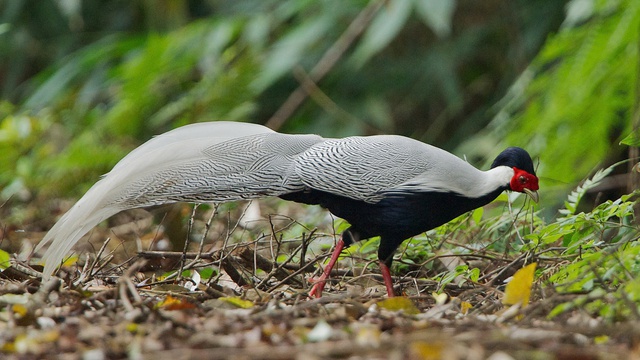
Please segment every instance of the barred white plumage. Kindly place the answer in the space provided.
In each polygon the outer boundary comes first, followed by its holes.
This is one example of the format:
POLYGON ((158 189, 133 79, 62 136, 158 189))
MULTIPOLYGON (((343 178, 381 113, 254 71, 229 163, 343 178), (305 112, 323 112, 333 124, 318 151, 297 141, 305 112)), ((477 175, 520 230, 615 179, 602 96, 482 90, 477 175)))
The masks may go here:
MULTIPOLYGON (((487 203, 504 190, 527 192, 535 199, 538 182, 531 159, 523 149, 509 148, 499 155, 489 171, 481 171, 457 157, 443 150, 406 137, 391 135, 326 139, 316 135, 293 135, 277 133, 261 125, 220 121, 188 125, 155 137, 131 152, 97 183, 54 225, 37 247, 36 251, 51 242, 43 257, 45 264, 43 277, 48 278, 74 244, 98 223, 125 209, 183 201, 194 202, 220 202, 271 196, 312 204, 320 204, 352 224, 338 245, 378 235, 382 236, 379 256, 389 295, 393 295, 388 270, 393 253, 402 240, 448 221, 464 212, 487 203), (448 203, 446 208, 435 211, 436 206, 441 208, 443 200, 448 203)), ((326 278, 342 246, 337 246, 330 264, 311 294, 320 295, 326 278)))

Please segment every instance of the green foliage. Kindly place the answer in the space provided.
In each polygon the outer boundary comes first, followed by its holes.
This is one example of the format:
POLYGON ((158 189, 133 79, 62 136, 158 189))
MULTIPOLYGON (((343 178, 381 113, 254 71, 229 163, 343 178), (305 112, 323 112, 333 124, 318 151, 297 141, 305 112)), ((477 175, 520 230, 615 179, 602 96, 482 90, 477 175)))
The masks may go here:
POLYGON ((481 114, 496 94, 504 90, 525 58, 531 58, 547 32, 553 30, 562 18, 563 0, 540 0, 544 7, 532 6, 526 0, 509 10, 509 15, 523 20, 540 17, 540 12, 551 11, 544 22, 523 21, 517 30, 523 43, 512 45, 505 35, 514 28, 501 20, 503 8, 498 4, 481 9, 457 0, 436 1, 414 0, 338 2, 255 0, 241 2, 172 1, 170 10, 147 2, 122 3, 114 7, 109 1, 68 7, 57 1, 43 0, 31 9, 22 2, 4 3, 0 30, 1 70, 6 75, 2 93, 17 104, 13 112, 33 118, 46 144, 33 145, 47 150, 45 163, 34 151, 21 151, 7 144, 7 159, 19 159, 29 164, 30 173, 17 174, 14 161, 0 180, 0 188, 19 183, 24 190, 44 196, 69 193, 80 195, 89 185, 110 168, 118 158, 151 136, 190 122, 218 120, 265 122, 300 83, 294 73, 310 73, 327 53, 335 65, 320 69, 328 75, 318 83, 318 92, 285 122, 286 132, 318 132, 326 136, 384 132, 402 133, 441 144, 454 143, 487 122, 481 114), (365 9, 376 9, 370 22, 354 23, 365 9), (361 27, 353 43, 343 43, 343 33, 361 27), (524 58, 504 56, 517 50, 524 58), (336 50, 346 45, 342 56, 336 50))
POLYGON ((1 197, 5 199, 12 196, 16 196, 28 198, 28 187, 34 185, 28 182, 33 179, 33 174, 39 159, 46 155, 52 144, 44 147, 40 143, 43 130, 47 123, 28 115, 12 114, 13 108, 10 104, 2 102, 0 111, 2 118, 0 122, 0 154, 0 170, 0 183, 2 187, 1 197), (25 154, 32 154, 26 157, 25 154))
POLYGON ((467 281, 476 282, 478 281, 480 274, 480 268, 470 268, 467 264, 454 267, 456 268, 452 271, 444 271, 434 278, 434 280, 438 281, 439 287, 437 293, 443 291, 445 286, 453 282, 457 279, 461 279, 456 284, 460 286, 464 285, 467 281))
POLYGON ((560 213, 564 215, 573 215, 577 210, 578 205, 580 201, 583 197, 589 190, 594 188, 600 184, 613 170, 618 164, 613 165, 608 167, 609 168, 602 169, 596 172, 592 178, 586 180, 583 184, 579 185, 576 189, 569 194, 566 202, 565 200, 565 209, 561 209, 560 213))
POLYGON ((391 1, 388 6, 382 10, 374 20, 368 30, 365 34, 362 41, 354 52, 352 59, 356 64, 356 66, 361 66, 375 55, 384 49, 398 34, 402 29, 411 13, 412 9, 412 0, 391 1))
POLYGON ((590 292, 597 288, 603 288, 608 291, 617 289, 628 281, 635 279, 640 270, 637 260, 640 249, 637 242, 639 232, 633 223, 635 201, 630 201, 630 196, 624 196, 616 201, 607 201, 588 213, 581 213, 565 217, 558 220, 559 230, 568 233, 562 238, 563 256, 572 259, 571 263, 551 275, 549 281, 555 285, 559 292, 590 292))
MULTIPOLYGON (((30 172, 18 175, 13 171, 6 173, 0 184, 28 183, 28 188, 37 188, 42 195, 71 190, 78 194, 86 190, 87 186, 77 187, 78 182, 95 181, 98 175, 106 172, 134 146, 130 136, 146 138, 170 128, 189 123, 214 119, 240 120, 248 118, 255 108, 252 99, 256 96, 249 87, 257 71, 251 52, 245 49, 239 38, 237 21, 203 21, 193 23, 174 32, 161 35, 151 35, 144 41, 138 38, 109 37, 69 56, 60 67, 43 76, 43 82, 25 102, 26 109, 37 109, 56 105, 31 117, 32 126, 39 130, 32 133, 29 138, 47 141, 49 137, 37 138, 47 129, 59 143, 42 144, 22 139, 25 135, 14 132, 1 140, 0 145, 7 148, 5 160, 14 164, 27 163, 30 172), (35 152, 28 150, 40 146, 48 146, 46 163, 40 164, 35 152), (69 92, 71 84, 80 84, 76 92, 69 92), (51 127, 52 122, 61 121, 64 127, 51 127), (20 141, 21 151, 12 141, 20 141)), ((5 129, 18 120, 9 117, 4 119, 5 129)))
POLYGON ((538 174, 568 184, 574 184, 595 168, 603 165, 604 159, 624 152, 624 148, 615 146, 623 136, 630 132, 637 99, 638 53, 640 18, 640 3, 633 0, 615 1, 573 1, 569 7, 569 16, 558 33, 547 40, 543 49, 498 106, 496 116, 482 137, 473 138, 461 148, 461 152, 489 157, 495 150, 495 143, 504 146, 518 144, 540 158, 538 174))

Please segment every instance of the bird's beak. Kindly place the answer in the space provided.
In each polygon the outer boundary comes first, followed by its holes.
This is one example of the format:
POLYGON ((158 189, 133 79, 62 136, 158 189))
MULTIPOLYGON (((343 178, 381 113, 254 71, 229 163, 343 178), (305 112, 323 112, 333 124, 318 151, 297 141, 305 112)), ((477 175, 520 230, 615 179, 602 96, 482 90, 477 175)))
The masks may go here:
POLYGON ((539 199, 539 196, 537 191, 531 190, 526 188, 522 190, 536 203, 538 203, 539 199))

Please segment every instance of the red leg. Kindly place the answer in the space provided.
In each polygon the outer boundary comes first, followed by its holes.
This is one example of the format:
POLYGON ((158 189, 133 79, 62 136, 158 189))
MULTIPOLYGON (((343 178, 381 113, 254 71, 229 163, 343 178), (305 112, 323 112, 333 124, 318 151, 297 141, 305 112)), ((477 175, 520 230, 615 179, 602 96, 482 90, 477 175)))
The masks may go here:
POLYGON ((379 264, 382 274, 386 288, 387 289, 388 297, 393 297, 395 296, 393 288, 393 281, 391 276, 389 267, 382 261, 379 261, 379 264))
POLYGON ((341 237, 340 240, 336 244, 336 245, 329 262, 325 268, 320 278, 316 280, 316 282, 309 293, 309 297, 315 297, 320 298, 327 279, 329 277, 330 273, 338 259, 345 245, 345 244, 341 237))

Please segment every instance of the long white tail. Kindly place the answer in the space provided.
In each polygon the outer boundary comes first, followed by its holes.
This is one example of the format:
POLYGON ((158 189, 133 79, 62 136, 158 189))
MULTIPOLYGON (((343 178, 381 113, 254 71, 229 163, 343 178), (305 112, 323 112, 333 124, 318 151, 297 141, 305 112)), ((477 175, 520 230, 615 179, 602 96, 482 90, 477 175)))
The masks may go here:
POLYGON ((182 201, 225 201, 282 194, 300 188, 301 184, 297 179, 281 175, 294 172, 289 171, 294 155, 323 139, 312 135, 282 135, 260 125, 230 122, 211 122, 188 125, 155 137, 131 152, 85 194, 52 228, 38 245, 36 251, 51 242, 42 259, 45 264, 43 273, 44 280, 48 279, 74 245, 90 230, 102 221, 123 210, 138 207, 182 201))

